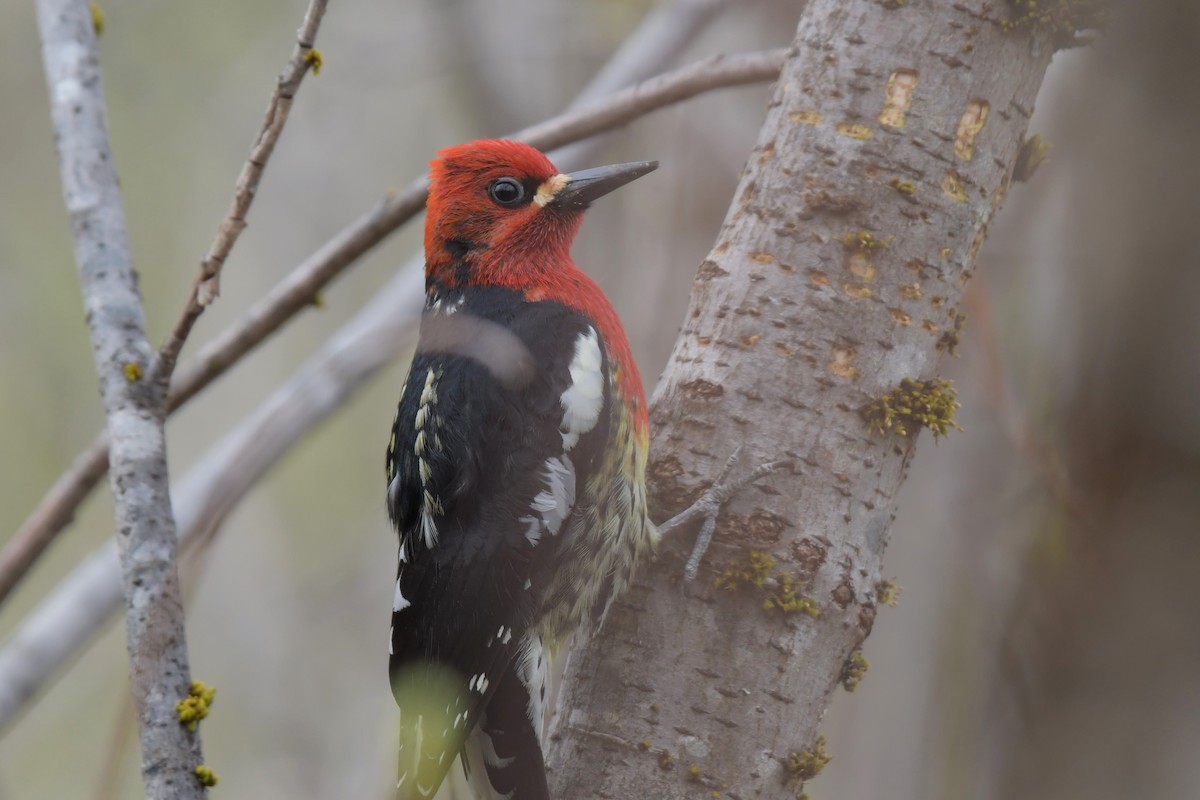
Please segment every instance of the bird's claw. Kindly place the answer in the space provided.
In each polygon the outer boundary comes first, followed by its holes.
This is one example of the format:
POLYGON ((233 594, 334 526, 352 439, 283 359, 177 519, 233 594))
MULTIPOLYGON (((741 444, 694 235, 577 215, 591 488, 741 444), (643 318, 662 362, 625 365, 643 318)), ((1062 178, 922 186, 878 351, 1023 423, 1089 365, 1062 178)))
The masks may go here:
POLYGON ((685 581, 690 582, 696 577, 701 562, 711 542, 721 507, 741 490, 774 472, 793 463, 787 459, 760 464, 744 477, 730 482, 729 477, 739 462, 742 446, 738 446, 729 457, 717 479, 702 496, 681 512, 658 526, 659 532, 664 535, 701 516, 704 521, 684 570, 685 581))

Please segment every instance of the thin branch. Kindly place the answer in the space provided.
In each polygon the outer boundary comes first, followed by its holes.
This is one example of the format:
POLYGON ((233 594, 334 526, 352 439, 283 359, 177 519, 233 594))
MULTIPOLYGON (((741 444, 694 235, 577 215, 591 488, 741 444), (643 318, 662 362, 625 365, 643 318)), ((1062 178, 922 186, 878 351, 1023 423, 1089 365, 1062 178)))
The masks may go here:
MULTIPOLYGON (((311 0, 297 35, 297 44, 277 83, 268 105, 263 123, 236 183, 229 210, 201 264, 183 311, 152 365, 150 379, 161 385, 170 380, 177 359, 195 322, 219 291, 220 270, 246 224, 246 216, 256 194, 263 173, 289 114, 296 91, 313 62, 310 54, 328 0, 311 0)), ((72 521, 76 510, 108 470, 108 440, 103 432, 58 480, 0 553, 0 601, 7 597, 57 534, 72 521)), ((181 403, 171 398, 168 412, 174 411, 181 403)))
MULTIPOLYGON (((401 192, 385 196, 377 205, 327 242, 251 308, 242 319, 200 350, 200 354, 176 375, 168 400, 169 413, 179 408, 301 310, 309 306, 320 291, 341 272, 423 208, 426 180, 420 177, 401 192)), ((578 111, 565 113, 511 136, 547 150, 617 128, 648 113, 712 90, 773 80, 784 60, 784 49, 730 56, 712 57, 650 79, 578 111)), ((0 554, 0 602, 5 598, 52 539, 73 518, 75 510, 104 473, 106 442, 100 436, 58 481, 0 554)))
POLYGON ((170 335, 159 351, 151 378, 165 385, 169 382, 178 357, 196 320, 219 294, 220 274, 225 261, 247 223, 246 217, 257 193, 259 183, 289 115, 295 94, 310 68, 319 69, 319 61, 313 58, 314 41, 326 8, 327 0, 311 0, 297 35, 296 45, 270 99, 261 128, 239 175, 229 209, 208 252, 201 261, 199 273, 191 288, 186 304, 170 335))
POLYGON ((111 445, 111 480, 118 536, 132 690, 138 718, 145 789, 150 800, 200 800, 206 793, 193 771, 202 761, 199 735, 180 724, 175 707, 190 685, 183 609, 176 565, 176 532, 170 497, 165 440, 165 394, 146 376, 152 352, 147 335, 110 148, 103 91, 90 7, 80 0, 38 0, 37 14, 65 203, 71 220, 75 253, 111 445))
MULTIPOLYGON (((423 263, 419 254, 413 257, 382 291, 287 382, 213 448, 188 473, 173 492, 184 551, 213 533, 233 507, 302 434, 316 425, 384 365, 404 350, 415 332, 422 299, 423 263)), ((0 652, 0 731, 6 728, 34 694, 99 630, 119 600, 119 592, 111 571, 112 547, 110 542, 74 569, 46 601, 23 620, 13 639, 0 652)), ((782 50, 723 59, 716 62, 742 64, 747 60, 774 65, 776 70, 764 69, 757 80, 773 78, 783 57, 782 50)), ((541 141, 556 141, 550 136, 570 136, 549 130, 541 141)), ((666 75, 632 89, 635 94, 666 75)), ((326 253, 335 249, 333 241, 320 251, 326 253)), ((690 73, 697 65, 677 72, 690 73)), ((660 106, 644 106, 647 111, 660 106)))

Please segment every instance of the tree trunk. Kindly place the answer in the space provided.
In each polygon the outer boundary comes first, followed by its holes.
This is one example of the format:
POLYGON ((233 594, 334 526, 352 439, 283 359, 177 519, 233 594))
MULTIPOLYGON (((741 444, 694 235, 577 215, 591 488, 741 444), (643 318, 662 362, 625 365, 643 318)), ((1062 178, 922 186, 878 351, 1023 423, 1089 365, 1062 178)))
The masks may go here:
POLYGON ((568 668, 548 756, 556 798, 693 798, 714 791, 735 798, 796 797, 823 763, 817 729, 834 687, 862 670, 853 656, 871 630, 881 598, 882 557, 917 431, 872 433, 860 411, 907 379, 932 380, 942 353, 953 349, 961 323, 957 309, 989 221, 1003 200, 1056 35, 1069 28, 1069 20, 1012 21, 1009 4, 984 0, 953 4, 924 0, 811 0, 718 241, 698 272, 686 320, 653 402, 652 494, 660 518, 680 510, 714 480, 732 449, 745 443, 741 466, 791 456, 796 466, 745 491, 725 509, 705 570, 686 589, 677 579, 689 541, 665 541, 663 551, 568 668))

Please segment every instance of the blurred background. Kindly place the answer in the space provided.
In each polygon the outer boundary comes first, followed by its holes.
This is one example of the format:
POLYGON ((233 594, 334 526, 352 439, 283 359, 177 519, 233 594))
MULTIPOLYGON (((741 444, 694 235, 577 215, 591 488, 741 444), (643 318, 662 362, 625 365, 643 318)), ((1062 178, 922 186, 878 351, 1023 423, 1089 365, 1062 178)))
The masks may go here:
MULTIPOLYGON (((872 667, 855 694, 837 693, 825 725, 833 762, 808 789, 813 798, 1200 798, 1200 423, 1199 239, 1200 7, 1190 0, 1130 0, 1095 46, 1060 53, 1049 71, 1031 130, 1051 142, 1050 161, 1013 190, 979 257, 960 357, 942 363, 959 387, 965 433, 922 443, 904 489, 886 568, 905 589, 898 608, 884 611, 864 649, 872 667)), ((206 553, 185 571, 193 674, 219 690, 202 738, 224 796, 265 798, 384 797, 391 780, 394 709, 384 673, 395 547, 384 513, 383 451, 405 365, 403 356, 294 447, 228 519, 206 553)), ((440 146, 517 129, 561 111, 650 12, 693 6, 694 30, 668 63, 789 44, 803 5, 799 0, 591 0, 566 4, 555 0, 342 0, 332 3, 317 40, 326 68, 306 80, 222 282, 223 297, 199 322, 185 359, 390 188, 408 185, 440 146)), ((152 340, 159 341, 176 315, 218 224, 306 5, 302 0, 107 0, 100 44, 114 150, 152 340)), ((0 33, 0 376, 0 539, 10 536, 50 485, 103 423, 57 173, 32 4, 11 2, 0 33)), ((710 247, 763 116, 766 85, 716 92, 649 116, 605 138, 586 154, 590 164, 658 157, 660 171, 591 211, 574 254, 616 302, 649 383, 666 361, 696 268, 710 247)), ((0 738, 0 799, 141 797, 121 625, 111 623, 0 738)), ((395 234, 324 292, 323 299, 170 421, 171 467, 176 480, 377 293, 420 246, 419 220, 395 234)), ((0 611, 0 644, 79 560, 111 536, 111 504, 100 490, 0 611)))

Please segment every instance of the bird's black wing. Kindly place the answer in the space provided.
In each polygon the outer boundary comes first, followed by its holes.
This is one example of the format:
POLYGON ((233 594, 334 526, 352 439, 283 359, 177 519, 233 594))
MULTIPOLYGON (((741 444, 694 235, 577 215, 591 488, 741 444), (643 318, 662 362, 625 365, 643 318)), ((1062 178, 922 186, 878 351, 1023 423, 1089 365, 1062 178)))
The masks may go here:
MULTIPOLYGON (((504 292, 482 292, 459 301, 445 297, 423 321, 421 338, 399 406, 388 455, 389 511, 401 537, 390 646, 390 676, 402 719, 399 797, 432 797, 463 742, 500 690, 490 725, 499 748, 528 749, 528 733, 541 724, 528 720, 528 730, 518 731, 515 720, 499 725, 530 690, 511 669, 529 643, 527 635, 539 604, 537 570, 552 568, 551 551, 563 545, 558 535, 574 506, 578 482, 584 480, 572 456, 582 434, 592 434, 607 396, 606 363, 594 328, 586 318, 555 303, 527 303, 504 292), (580 341, 589 346, 580 362, 580 341)), ((539 758, 530 784, 544 788, 545 779, 539 758)), ((575 455, 586 461, 594 434, 575 455)))

